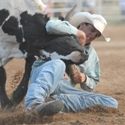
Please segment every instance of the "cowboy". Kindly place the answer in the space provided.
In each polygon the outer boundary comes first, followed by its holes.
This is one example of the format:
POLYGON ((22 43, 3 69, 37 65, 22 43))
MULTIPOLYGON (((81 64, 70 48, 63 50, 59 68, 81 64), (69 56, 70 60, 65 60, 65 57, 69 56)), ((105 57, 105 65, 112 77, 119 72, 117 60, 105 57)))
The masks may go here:
POLYGON ((34 63, 30 79, 30 83, 28 89, 25 99, 25 103, 26 111, 32 111, 37 113, 40 115, 53 115, 59 112, 77 112, 96 106, 107 107, 116 109, 118 107, 118 103, 117 100, 109 96, 103 94, 99 94, 94 92, 93 91, 96 86, 98 81, 99 81, 100 72, 99 63, 99 59, 95 50, 91 45, 92 41, 99 37, 102 37, 106 40, 104 36, 103 36, 103 32, 107 24, 106 20, 101 15, 95 14, 91 14, 87 12, 78 12, 71 17, 69 21, 51 20, 46 24, 46 29, 49 34, 73 34, 77 36, 81 45, 85 49, 88 54, 88 59, 84 63, 79 65, 79 67, 78 68, 75 64, 70 67, 71 73, 70 77, 67 76, 65 72, 66 67, 65 63, 61 60, 59 59, 55 59, 47 61, 42 60, 38 60, 34 63), (81 86, 81 89, 76 88, 75 85, 78 84, 81 86))

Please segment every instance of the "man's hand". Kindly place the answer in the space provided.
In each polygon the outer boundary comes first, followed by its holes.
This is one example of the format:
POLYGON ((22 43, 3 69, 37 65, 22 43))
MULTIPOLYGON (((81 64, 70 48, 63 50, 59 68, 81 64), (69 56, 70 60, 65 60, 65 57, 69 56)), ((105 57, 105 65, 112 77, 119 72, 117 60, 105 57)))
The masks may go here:
POLYGON ((69 68, 70 72, 70 76, 72 81, 76 84, 79 83, 79 84, 85 82, 86 78, 86 75, 83 73, 81 73, 79 68, 74 64, 72 64, 69 68))
POLYGON ((77 32, 77 36, 79 40, 80 45, 84 46, 86 41, 86 35, 83 31, 79 30, 77 32))

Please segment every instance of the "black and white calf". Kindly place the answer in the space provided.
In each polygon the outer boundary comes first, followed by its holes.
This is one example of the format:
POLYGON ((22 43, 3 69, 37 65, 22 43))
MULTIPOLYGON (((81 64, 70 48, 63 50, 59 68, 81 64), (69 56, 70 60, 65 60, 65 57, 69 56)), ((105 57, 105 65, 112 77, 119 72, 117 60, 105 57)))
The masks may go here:
POLYGON ((86 59, 86 55, 85 55, 83 50, 79 44, 75 36, 63 35, 58 36, 56 35, 48 35, 45 28, 46 23, 48 20, 48 18, 40 12, 42 12, 42 5, 39 0, 0 0, 0 103, 2 108, 9 108, 16 105, 20 103, 21 99, 22 100, 26 93, 28 84, 29 76, 31 71, 31 67, 34 61, 35 61, 35 56, 41 57, 41 54, 52 59, 56 58, 60 58, 66 62, 70 63, 74 63, 78 64, 84 62, 86 59), (21 82, 18 87, 14 91, 11 99, 9 99, 6 93, 5 89, 6 77, 6 73, 4 67, 5 64, 13 58, 24 58, 26 59, 25 68, 25 72, 21 82))

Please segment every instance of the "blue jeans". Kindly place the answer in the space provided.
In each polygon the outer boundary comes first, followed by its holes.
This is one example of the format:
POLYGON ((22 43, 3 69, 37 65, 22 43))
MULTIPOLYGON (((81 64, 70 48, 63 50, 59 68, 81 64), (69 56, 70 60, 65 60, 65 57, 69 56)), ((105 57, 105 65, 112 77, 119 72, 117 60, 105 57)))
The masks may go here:
POLYGON ((70 81, 68 80, 64 80, 65 66, 64 62, 58 59, 55 59, 42 64, 41 65, 34 68, 33 69, 31 74, 30 81, 27 93, 25 99, 25 105, 26 109, 31 110, 34 105, 39 104, 43 104, 45 103, 45 99, 51 95, 54 99, 62 101, 64 104, 64 112, 78 112, 87 108, 89 108, 95 106, 100 106, 113 108, 117 108, 118 106, 118 101, 113 98, 112 97, 101 94, 98 94, 93 92, 89 92, 82 90, 78 89, 74 87, 69 84, 70 81))

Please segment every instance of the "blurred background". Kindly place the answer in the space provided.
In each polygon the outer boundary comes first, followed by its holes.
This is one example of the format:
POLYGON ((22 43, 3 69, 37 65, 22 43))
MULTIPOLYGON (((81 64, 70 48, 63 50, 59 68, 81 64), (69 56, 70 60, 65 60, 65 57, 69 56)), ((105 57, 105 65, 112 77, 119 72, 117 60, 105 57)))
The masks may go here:
POLYGON ((42 0, 44 3, 49 5, 49 16, 53 17, 64 16, 65 16, 68 11, 75 5, 77 4, 77 6, 74 11, 76 12, 79 11, 87 11, 91 13, 97 13, 102 15, 107 19, 109 23, 125 23, 125 0, 42 0))

